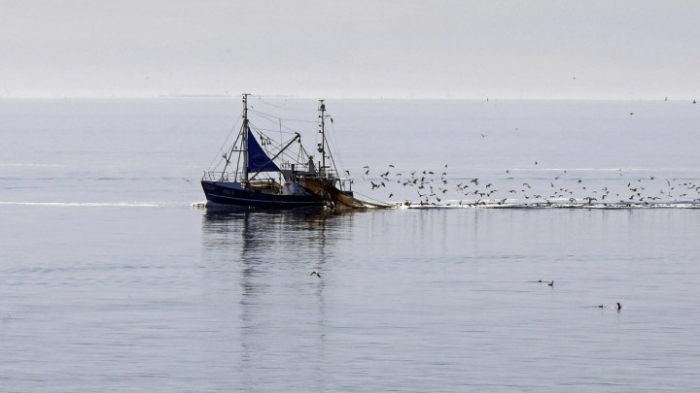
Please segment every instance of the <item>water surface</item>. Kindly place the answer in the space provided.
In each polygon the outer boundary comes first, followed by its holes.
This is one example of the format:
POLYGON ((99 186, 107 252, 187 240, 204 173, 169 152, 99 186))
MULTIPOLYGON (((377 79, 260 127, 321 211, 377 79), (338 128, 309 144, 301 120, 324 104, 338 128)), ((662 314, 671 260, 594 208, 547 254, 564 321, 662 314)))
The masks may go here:
MULTIPOLYGON (((698 305, 700 213, 691 196, 674 193, 666 202, 683 202, 680 207, 532 208, 530 196, 550 191, 554 178, 581 199, 605 188, 621 193, 638 182, 648 196, 687 183, 700 183, 695 156, 697 108, 679 103, 600 102, 342 101, 328 104, 345 168, 352 172, 358 193, 383 201, 417 200, 416 190, 395 181, 413 171, 447 172, 449 190, 438 208, 359 212, 353 214, 234 212, 192 207, 204 198, 196 182, 237 120, 238 100, 3 101, 0 119, 0 348, 0 384, 7 391, 509 391, 691 391, 700 388, 695 375, 700 362, 698 305), (456 191, 456 184, 475 178, 512 197, 519 208, 457 207, 474 199, 456 191), (371 188, 393 164, 391 187, 371 188), (520 186, 512 196, 505 187, 520 186)), ((314 101, 286 103, 296 110, 309 105, 313 117, 314 101)))

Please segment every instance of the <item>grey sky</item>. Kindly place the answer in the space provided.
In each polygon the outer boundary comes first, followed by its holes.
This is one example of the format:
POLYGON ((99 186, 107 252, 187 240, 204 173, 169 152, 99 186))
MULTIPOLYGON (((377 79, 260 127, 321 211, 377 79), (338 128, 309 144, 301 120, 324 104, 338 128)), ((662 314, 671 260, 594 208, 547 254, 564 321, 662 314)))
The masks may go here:
POLYGON ((174 94, 237 94, 241 92, 323 97, 552 98, 685 99, 700 98, 700 2, 627 0, 585 1, 385 1, 299 1, 131 0, 109 1, 0 0, 0 96, 152 96, 174 94))

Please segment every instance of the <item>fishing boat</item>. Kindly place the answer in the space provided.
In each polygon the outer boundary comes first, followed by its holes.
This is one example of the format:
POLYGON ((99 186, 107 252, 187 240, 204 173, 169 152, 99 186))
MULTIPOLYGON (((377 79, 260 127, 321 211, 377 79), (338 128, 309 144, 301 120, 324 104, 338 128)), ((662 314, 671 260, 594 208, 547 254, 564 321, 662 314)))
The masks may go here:
MULTIPOLYGON (((223 205, 246 209, 282 209, 315 208, 350 209, 364 208, 373 205, 354 198, 351 180, 340 176, 326 134, 326 122, 327 116, 324 100, 319 100, 318 109, 318 130, 320 141, 317 145, 318 159, 308 153, 301 143, 299 132, 288 133, 290 139, 275 141, 250 121, 248 103, 250 94, 243 94, 243 110, 240 130, 231 148, 223 152, 217 165, 204 173, 201 183, 208 205, 223 205)), ((280 135, 282 128, 280 121, 280 135)))

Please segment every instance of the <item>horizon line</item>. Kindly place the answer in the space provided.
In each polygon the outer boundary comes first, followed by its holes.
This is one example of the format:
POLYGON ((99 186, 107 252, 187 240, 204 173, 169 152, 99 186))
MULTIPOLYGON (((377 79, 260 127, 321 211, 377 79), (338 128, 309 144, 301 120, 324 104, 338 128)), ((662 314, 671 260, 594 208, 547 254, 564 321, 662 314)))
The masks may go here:
MULTIPOLYGON (((603 101, 667 101, 678 102, 687 101, 696 102, 695 98, 670 98, 666 96, 660 97, 632 97, 628 98, 614 97, 537 97, 485 96, 481 97, 469 96, 404 95, 339 95, 279 94, 257 94, 249 93, 251 96, 270 99, 327 99, 350 100, 398 100, 473 101, 603 101)), ((184 93, 182 94, 154 94, 120 95, 115 94, 105 95, 87 95, 73 94, 59 95, 54 94, 40 95, 0 95, 1 100, 43 99, 50 100, 77 99, 97 99, 101 100, 120 99, 237 99, 245 93, 229 94, 205 93, 184 93)))

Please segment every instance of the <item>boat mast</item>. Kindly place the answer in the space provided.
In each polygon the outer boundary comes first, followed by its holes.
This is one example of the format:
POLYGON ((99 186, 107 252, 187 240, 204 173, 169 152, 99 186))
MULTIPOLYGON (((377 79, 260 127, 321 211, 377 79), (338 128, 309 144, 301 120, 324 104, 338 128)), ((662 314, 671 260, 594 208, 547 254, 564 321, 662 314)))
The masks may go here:
POLYGON ((319 115, 320 121, 319 128, 319 132, 322 136, 322 142, 318 146, 318 152, 321 153, 321 160, 320 174, 322 178, 326 176, 326 156, 325 149, 326 145, 325 128, 325 107, 324 100, 320 99, 319 102, 319 115))
POLYGON ((247 101, 248 93, 243 93, 243 122, 241 131, 242 135, 243 165, 243 179, 242 183, 246 188, 249 181, 248 174, 248 165, 249 161, 248 148, 248 141, 249 127, 247 113, 248 110, 247 105, 247 101))

